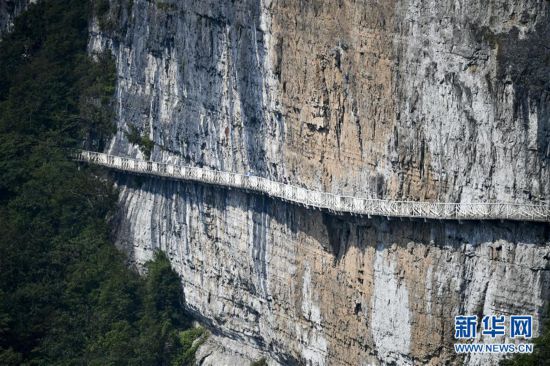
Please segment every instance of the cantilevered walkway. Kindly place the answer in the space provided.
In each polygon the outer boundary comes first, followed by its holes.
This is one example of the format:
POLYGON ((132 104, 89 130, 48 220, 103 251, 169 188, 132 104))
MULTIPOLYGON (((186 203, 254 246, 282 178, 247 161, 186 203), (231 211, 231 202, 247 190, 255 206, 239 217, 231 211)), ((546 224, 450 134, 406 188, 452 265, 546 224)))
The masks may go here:
POLYGON ((394 217, 417 218, 445 220, 508 220, 550 222, 550 205, 540 205, 504 203, 455 203, 433 202, 399 201, 376 199, 337 195, 319 191, 315 191, 289 184, 277 182, 264 178, 202 168, 152 162, 88 151, 77 151, 74 155, 75 160, 103 166, 125 172, 164 177, 178 180, 199 182, 205 184, 256 192, 311 208, 321 209, 337 213, 347 213, 356 215, 394 217))

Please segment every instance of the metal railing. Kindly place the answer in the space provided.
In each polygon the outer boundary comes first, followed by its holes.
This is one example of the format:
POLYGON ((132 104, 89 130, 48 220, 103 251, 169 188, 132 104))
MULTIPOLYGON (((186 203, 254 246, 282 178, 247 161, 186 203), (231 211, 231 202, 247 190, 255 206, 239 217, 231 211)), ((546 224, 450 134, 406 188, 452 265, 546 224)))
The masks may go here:
POLYGON ((401 201, 387 200, 336 195, 331 193, 315 191, 289 184, 272 181, 265 178, 203 168, 145 161, 132 158, 116 156, 90 151, 78 151, 73 153, 73 158, 78 161, 85 162, 127 172, 165 177, 181 180, 198 182, 256 192, 312 208, 322 209, 337 213, 347 213, 360 215, 433 219, 458 220, 509 220, 550 222, 550 207, 546 205, 506 203, 455 203, 433 202, 401 201))

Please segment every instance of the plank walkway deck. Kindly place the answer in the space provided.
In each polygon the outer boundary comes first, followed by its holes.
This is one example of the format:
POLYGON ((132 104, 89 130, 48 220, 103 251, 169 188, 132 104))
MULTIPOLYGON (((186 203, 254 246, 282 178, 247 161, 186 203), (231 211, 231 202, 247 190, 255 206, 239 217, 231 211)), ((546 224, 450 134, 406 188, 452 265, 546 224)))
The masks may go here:
POLYGON ((402 201, 377 199, 338 195, 320 191, 311 190, 293 185, 274 181, 265 178, 203 168, 153 162, 89 151, 77 151, 73 156, 76 161, 84 162, 102 166, 124 172, 149 175, 200 183, 255 192, 310 208, 326 210, 336 213, 345 213, 368 216, 377 216, 403 218, 417 218, 443 220, 505 220, 550 222, 550 205, 503 203, 457 203, 402 201))

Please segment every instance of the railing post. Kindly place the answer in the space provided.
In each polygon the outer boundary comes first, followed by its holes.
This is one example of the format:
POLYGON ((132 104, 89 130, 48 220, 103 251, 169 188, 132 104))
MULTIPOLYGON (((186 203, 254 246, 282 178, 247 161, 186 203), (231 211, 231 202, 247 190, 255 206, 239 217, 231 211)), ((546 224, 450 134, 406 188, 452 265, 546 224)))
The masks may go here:
POLYGON ((142 161, 138 159, 82 150, 75 151, 69 153, 74 160, 115 168, 121 170, 149 173, 164 176, 179 177, 218 185, 248 189, 261 192, 287 200, 310 206, 336 211, 370 215, 418 217, 431 218, 462 219, 510 219, 517 220, 550 221, 550 202, 536 205, 488 202, 484 203, 459 203, 398 201, 384 200, 351 196, 339 196, 327 192, 313 191, 305 188, 273 181, 261 177, 249 176, 195 167, 186 167, 172 164, 142 161))

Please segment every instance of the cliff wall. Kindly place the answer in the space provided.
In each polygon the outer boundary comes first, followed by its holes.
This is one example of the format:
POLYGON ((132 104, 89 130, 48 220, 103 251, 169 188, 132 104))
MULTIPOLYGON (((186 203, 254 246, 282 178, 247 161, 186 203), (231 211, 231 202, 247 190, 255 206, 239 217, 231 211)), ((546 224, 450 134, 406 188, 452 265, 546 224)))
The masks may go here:
MULTIPOLYGON (((349 216, 335 216, 240 192, 163 180, 120 176, 122 209, 118 244, 127 250, 138 264, 149 258, 157 247, 164 250, 181 276, 188 307, 222 338, 219 342, 227 348, 219 353, 254 359, 266 355, 281 364, 338 365, 396 364, 401 365, 426 364, 486 365, 497 360, 494 356, 465 359, 457 358, 452 347, 455 314, 539 314, 550 295, 550 273, 547 268, 550 255, 550 230, 546 224, 475 222, 454 223, 389 220, 385 218, 362 219, 349 216)), ((205 364, 220 365, 220 354, 211 355, 205 352, 205 364)))
MULTIPOLYGON (((118 132, 107 150, 120 155, 142 156, 138 147, 127 142, 131 125, 154 142, 151 159, 246 172, 335 192, 377 197, 458 201, 537 201, 549 198, 550 123, 549 118, 549 3, 545 1, 319 1, 136 1, 118 1, 91 29, 90 52, 111 49, 117 61, 118 132)), ((267 354, 271 362, 283 364, 350 365, 373 363, 462 364, 451 349, 453 316, 462 313, 539 313, 548 299, 550 244, 548 225, 513 223, 454 223, 394 221, 333 216, 242 193, 174 182, 117 176, 122 191, 118 241, 139 265, 150 258, 154 248, 165 249, 182 278, 187 306, 209 324, 219 339, 217 352, 205 352, 201 361, 213 364, 224 354, 253 359, 267 354)), ((475 358, 464 360, 471 365, 486 364, 490 359, 475 358)))
POLYGON ((550 195, 548 90, 549 8, 548 1, 443 1, 436 4, 421 1, 385 2, 312 1, 168 2, 134 1, 131 7, 123 1, 110 13, 118 28, 113 39, 93 37, 92 48, 112 41, 119 61, 121 114, 118 134, 110 151, 135 154, 135 147, 129 146, 122 131, 133 125, 146 132, 156 145, 152 157, 156 160, 174 160, 284 179, 329 191, 397 198, 466 201, 500 200, 523 201, 546 199, 550 195))

